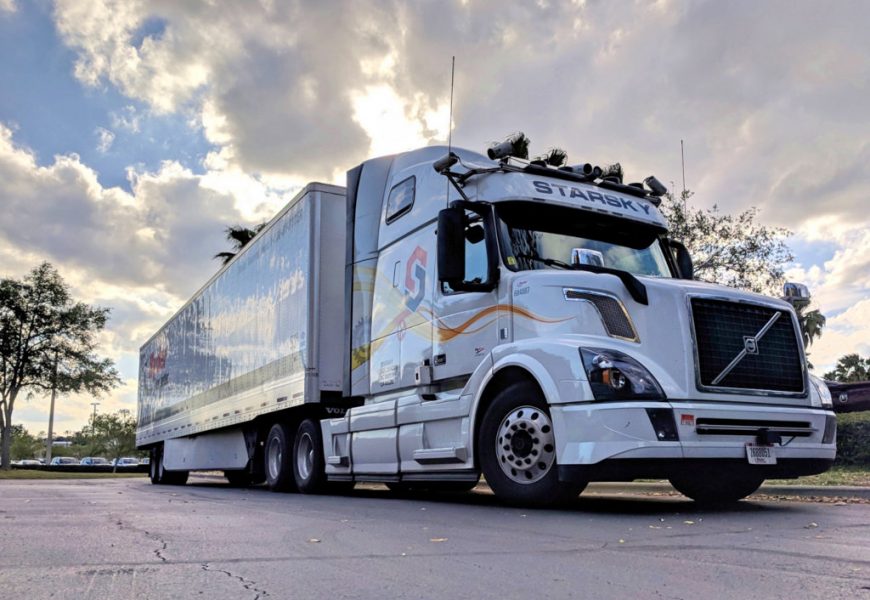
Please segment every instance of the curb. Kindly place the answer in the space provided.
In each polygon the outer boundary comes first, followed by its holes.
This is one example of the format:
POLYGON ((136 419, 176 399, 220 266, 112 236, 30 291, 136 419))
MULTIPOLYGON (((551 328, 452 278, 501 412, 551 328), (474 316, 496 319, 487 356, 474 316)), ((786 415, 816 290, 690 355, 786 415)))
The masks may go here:
MULTIPOLYGON (((846 498, 857 498, 870 499, 870 487, 846 486, 816 486, 794 485, 772 485, 764 484, 754 495, 794 496, 805 497, 846 498)), ((587 492, 604 494, 621 493, 677 493, 669 483, 647 482, 618 482, 616 483, 592 483, 587 487, 587 492)))

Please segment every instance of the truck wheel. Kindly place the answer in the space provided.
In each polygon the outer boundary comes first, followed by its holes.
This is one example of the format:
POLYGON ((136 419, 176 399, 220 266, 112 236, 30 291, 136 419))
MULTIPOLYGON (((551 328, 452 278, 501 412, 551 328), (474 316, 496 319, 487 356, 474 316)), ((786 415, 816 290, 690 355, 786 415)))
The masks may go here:
POLYGON ((743 472, 727 471, 711 473, 707 470, 703 473, 692 470, 672 477, 669 481, 676 490, 700 504, 710 506, 732 504, 752 494, 760 487, 764 480, 763 475, 743 472))
POLYGON ((556 466, 556 449, 552 423, 543 394, 535 384, 525 381, 512 384, 498 393, 484 415, 478 436, 477 447, 481 467, 486 480, 497 497, 513 504, 522 505, 545 506, 576 498, 585 487, 585 482, 559 482, 556 466))
POLYGON ((279 423, 272 426, 267 437, 264 455, 266 479, 268 486, 272 491, 279 492, 295 491, 295 483, 292 471, 293 430, 286 424, 279 423))
POLYGON ((293 451, 293 472, 297 488, 302 493, 310 494, 324 492, 326 480, 324 455, 319 423, 311 419, 306 419, 300 424, 295 437, 293 451))
POLYGON ((165 469, 163 457, 163 446, 152 447, 149 468, 149 477, 152 484, 175 485, 185 485, 189 475, 189 471, 169 471, 165 469))
POLYGON ((162 469, 162 453, 160 447, 152 447, 150 452, 149 471, 149 477, 152 484, 157 485, 162 483, 160 476, 162 469))
POLYGON ((161 483, 169 485, 185 485, 189 475, 189 471, 171 471, 163 470, 161 477, 161 483))

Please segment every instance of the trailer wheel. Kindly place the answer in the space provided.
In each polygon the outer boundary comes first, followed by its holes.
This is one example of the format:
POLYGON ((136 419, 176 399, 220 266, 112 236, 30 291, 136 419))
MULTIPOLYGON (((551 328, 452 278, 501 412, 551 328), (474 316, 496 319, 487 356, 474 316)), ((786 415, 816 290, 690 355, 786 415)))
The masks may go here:
POLYGON ((326 483, 325 464, 321 434, 319 423, 311 419, 305 419, 300 425, 295 436, 293 452, 293 471, 296 484, 299 491, 307 494, 324 492, 326 483))
POLYGON ((149 477, 152 484, 157 485, 162 483, 160 476, 162 471, 162 456, 161 447, 157 446, 151 448, 149 466, 149 477))
POLYGON ((764 475, 731 470, 718 471, 714 473, 708 471, 702 472, 691 470, 671 477, 669 481, 674 488, 682 494, 690 498, 699 504, 709 506, 733 504, 752 494, 760 487, 764 480, 764 475))
POLYGON ((477 447, 481 467, 487 482, 498 497, 512 504, 522 505, 545 506, 576 498, 585 487, 585 482, 564 482, 559 480, 556 466, 555 441, 552 423, 545 399, 537 385, 528 381, 521 381, 508 386, 498 393, 484 415, 479 433, 477 447))
POLYGON ((272 491, 278 492, 293 491, 295 486, 292 470, 293 431, 287 424, 279 423, 272 426, 267 436, 264 455, 266 480, 269 487, 272 491))
POLYGON ((168 471, 164 469, 161 476, 161 483, 168 485, 185 485, 189 476, 189 471, 168 471))

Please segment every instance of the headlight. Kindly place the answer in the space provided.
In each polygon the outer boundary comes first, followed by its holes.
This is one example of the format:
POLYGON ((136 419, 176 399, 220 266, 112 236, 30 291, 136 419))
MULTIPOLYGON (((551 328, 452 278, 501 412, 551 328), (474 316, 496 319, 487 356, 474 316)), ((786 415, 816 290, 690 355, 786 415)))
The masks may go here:
POLYGON ((580 348, 581 357, 595 400, 647 399, 664 400, 665 395, 658 383, 642 365, 628 355, 615 350, 591 348, 580 348))
MULTIPOLYGON (((832 397, 828 388, 822 379, 811 374, 810 373, 809 377, 812 384, 820 399, 821 407, 826 408, 832 408, 833 406, 832 397)), ((813 401, 815 399, 811 397, 811 402, 815 405, 813 401)))

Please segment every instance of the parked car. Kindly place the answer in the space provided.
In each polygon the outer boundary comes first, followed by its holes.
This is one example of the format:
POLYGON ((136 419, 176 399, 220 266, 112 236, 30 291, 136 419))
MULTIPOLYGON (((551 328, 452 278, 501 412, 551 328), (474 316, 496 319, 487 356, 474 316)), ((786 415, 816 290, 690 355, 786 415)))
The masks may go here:
POLYGON ((118 459, 113 459, 112 464, 113 466, 117 465, 119 467, 132 467, 137 466, 140 464, 138 459, 134 457, 123 457, 118 459))
POLYGON ((146 465, 150 465, 150 457, 146 456, 147 457, 142 458, 140 462, 140 464, 146 465))
POLYGON ((42 466, 42 464, 39 460, 35 459, 23 459, 17 462, 17 464, 21 466, 42 466))
POLYGON ((69 466, 78 465, 79 461, 72 457, 53 457, 50 464, 52 466, 69 466))
POLYGON ((80 460, 80 465, 92 466, 109 465, 109 461, 105 458, 101 457, 86 457, 80 460))
POLYGON ((830 381, 825 381, 832 398, 834 411, 838 413, 854 412, 870 410, 870 381, 851 383, 842 383, 830 381))

